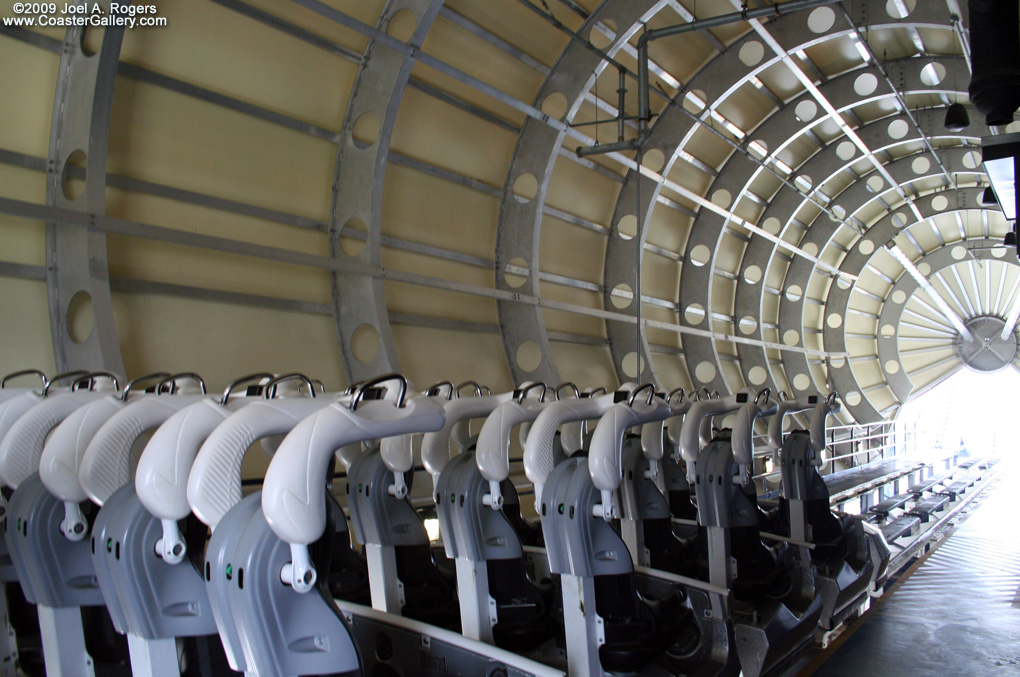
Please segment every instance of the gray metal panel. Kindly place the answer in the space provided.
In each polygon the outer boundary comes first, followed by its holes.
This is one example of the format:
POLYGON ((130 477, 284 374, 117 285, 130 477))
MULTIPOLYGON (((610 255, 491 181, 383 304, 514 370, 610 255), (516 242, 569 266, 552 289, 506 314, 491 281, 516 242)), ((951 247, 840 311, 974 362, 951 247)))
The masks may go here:
MULTIPOLYGON (((47 204, 91 214, 105 214, 106 164, 113 91, 124 28, 105 28, 101 50, 96 54, 87 54, 83 47, 87 28, 69 28, 65 36, 55 96, 47 173, 47 204), (85 153, 85 186, 79 195, 64 192, 70 157, 85 153)), ((114 318, 110 291, 105 233, 48 222, 46 238, 47 277, 52 340, 58 372, 73 369, 104 369, 122 374, 124 370, 114 318), (76 296, 80 299, 90 299, 76 313, 91 313, 91 331, 86 337, 72 337, 70 329, 73 319, 67 315, 76 296)), ((110 2, 103 2, 104 12, 108 11, 110 2)))
MULTIPOLYGON (((334 258, 358 261, 372 267, 381 266, 381 216, 384 181, 390 144, 399 106, 415 60, 409 52, 394 50, 373 38, 368 47, 350 97, 338 152, 330 222, 330 252, 334 258), (342 250, 340 238, 345 224, 358 219, 367 233, 365 245, 355 256, 349 256, 342 250), (368 123, 371 134, 371 116, 380 127, 376 138, 355 139, 356 126, 361 119, 368 123)), ((401 371, 387 312, 382 278, 336 271, 330 276, 336 326, 345 370, 351 382, 361 381, 384 373, 401 371), (378 336, 378 350, 370 359, 360 361, 353 350, 354 333, 363 325, 371 327, 378 336)), ((409 44, 418 50, 442 5, 442 0, 390 0, 381 14, 377 27, 378 32, 386 33, 391 18, 402 10, 410 10, 418 20, 409 44)))

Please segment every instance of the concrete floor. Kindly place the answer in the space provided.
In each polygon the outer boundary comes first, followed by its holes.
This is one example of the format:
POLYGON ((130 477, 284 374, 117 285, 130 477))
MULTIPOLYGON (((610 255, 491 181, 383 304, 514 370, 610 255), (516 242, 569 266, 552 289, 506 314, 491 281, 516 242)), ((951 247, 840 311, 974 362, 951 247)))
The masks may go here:
POLYGON ((1001 462, 992 485, 978 498, 940 546, 909 569, 861 621, 854 623, 838 641, 799 674, 832 677, 875 675, 1020 675, 1020 500, 1020 459, 1007 459, 1001 462))

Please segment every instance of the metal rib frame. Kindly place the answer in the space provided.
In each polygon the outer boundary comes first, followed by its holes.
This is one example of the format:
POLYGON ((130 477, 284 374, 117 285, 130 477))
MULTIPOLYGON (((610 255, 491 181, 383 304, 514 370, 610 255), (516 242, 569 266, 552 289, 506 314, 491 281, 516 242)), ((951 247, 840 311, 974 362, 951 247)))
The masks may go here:
MULTIPOLYGON (((55 95, 47 170, 46 199, 48 205, 93 214, 105 214, 106 164, 114 84, 124 28, 105 28, 101 47, 96 54, 86 51, 87 28, 71 28, 65 33, 55 95), (79 191, 70 174, 73 167, 85 168, 84 188, 79 191)), ((100 369, 124 374, 111 297, 105 233, 90 228, 82 229, 55 223, 46 223, 47 286, 52 340, 57 370, 100 369), (92 328, 85 336, 74 336, 72 325, 79 323, 92 328)), ((104 12, 109 10, 109 2, 104 2, 104 12)))

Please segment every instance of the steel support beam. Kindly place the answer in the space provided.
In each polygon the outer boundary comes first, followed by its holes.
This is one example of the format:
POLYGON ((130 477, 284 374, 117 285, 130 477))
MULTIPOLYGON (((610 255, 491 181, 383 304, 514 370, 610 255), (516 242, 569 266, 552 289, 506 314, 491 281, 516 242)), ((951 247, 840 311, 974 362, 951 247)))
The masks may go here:
MULTIPOLYGON (((330 219, 330 253, 334 258, 355 261, 374 269, 381 265, 381 216, 384 182, 392 134, 400 104, 415 60, 407 51, 392 49, 373 37, 367 49, 349 99, 337 159, 330 219), (351 239, 344 243, 345 229, 364 231, 367 240, 351 239)), ((362 381, 383 373, 401 371, 388 315, 382 279, 373 276, 334 271, 331 276, 331 289, 336 327, 344 367, 350 382, 362 381)), ((442 5, 442 0, 390 0, 382 12, 376 28, 376 36, 385 34, 394 39, 404 38, 412 49, 418 50, 442 5), (407 36, 400 36, 397 31, 403 28, 390 22, 399 15, 401 21, 406 18, 414 23, 407 36)))
MULTIPOLYGON (((69 28, 64 40, 55 95, 47 170, 47 205, 99 215, 105 214, 106 163, 113 92, 124 29, 111 27, 104 30, 101 48, 94 54, 86 50, 86 31, 97 29, 69 28), (85 167, 84 186, 69 176, 70 167, 85 167)), ((47 283, 53 347, 58 372, 74 369, 107 370, 124 375, 124 367, 117 335, 110 290, 105 233, 49 222, 46 235, 47 283)), ((103 2, 105 12, 109 10, 109 2, 103 2)))

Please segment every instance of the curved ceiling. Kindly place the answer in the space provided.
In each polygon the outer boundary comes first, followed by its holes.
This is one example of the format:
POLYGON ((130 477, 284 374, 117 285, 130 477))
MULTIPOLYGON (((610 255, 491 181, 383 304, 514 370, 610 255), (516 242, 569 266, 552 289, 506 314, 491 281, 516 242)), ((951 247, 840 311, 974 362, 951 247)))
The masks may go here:
MULTIPOLYGON (((243 305, 283 302, 302 312, 332 312, 343 367, 350 382, 429 362, 400 339, 400 325, 443 327, 466 337, 498 332, 511 381, 579 379, 589 373, 725 392, 748 386, 792 394, 837 390, 851 418, 866 423, 894 415, 901 404, 970 361, 981 369, 1016 363, 1015 308, 1020 308, 1020 276, 1015 253, 999 246, 1008 226, 1000 211, 977 200, 987 183, 980 160, 980 138, 992 133, 971 107, 970 126, 958 134, 943 128, 946 105, 967 100, 969 53, 963 0, 850 0, 729 23, 649 42, 652 121, 640 150, 578 155, 577 150, 639 136, 638 42, 643 32, 741 11, 740 0, 400 0, 357 2, 211 0, 171 15, 165 29, 107 31, 100 46, 75 34, 4 28, 0 38, 59 56, 56 106, 49 138, 49 211, 33 211, 20 195, 0 197, 0 212, 62 225, 50 230, 46 261, 57 366, 120 366, 124 329, 118 329, 106 265, 112 270, 114 291, 188 294, 243 305), (245 162, 271 162, 278 176, 255 192, 241 187, 246 174, 217 175, 215 154, 237 152, 228 138, 159 117, 161 95, 183 97, 290 133, 272 151, 245 154, 245 162), (225 280, 206 279, 212 291, 131 269, 136 238, 272 263, 264 290, 231 289, 225 280), (252 219, 272 227, 166 226, 157 211, 124 207, 136 193, 252 219), (158 154, 143 152, 155 130, 188 147, 198 181, 169 172, 158 154), (96 329, 84 340, 72 340, 65 321, 71 300, 82 289, 93 299, 96 329), (302 285, 286 281, 290 266, 306 270, 302 285), (287 191, 289 173, 315 178, 287 191), (75 171, 74 148, 86 150, 87 166, 75 171), (83 197, 65 190, 75 178, 84 181, 83 197), (224 62, 242 64, 228 83, 224 62)), ((38 171, 39 158, 6 148, 0 161, 38 171)), ((233 124, 240 136, 258 137, 260 126, 233 124)), ((458 344, 439 346, 456 360, 458 344)))

